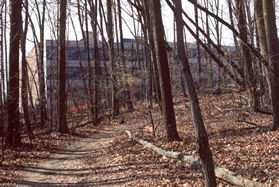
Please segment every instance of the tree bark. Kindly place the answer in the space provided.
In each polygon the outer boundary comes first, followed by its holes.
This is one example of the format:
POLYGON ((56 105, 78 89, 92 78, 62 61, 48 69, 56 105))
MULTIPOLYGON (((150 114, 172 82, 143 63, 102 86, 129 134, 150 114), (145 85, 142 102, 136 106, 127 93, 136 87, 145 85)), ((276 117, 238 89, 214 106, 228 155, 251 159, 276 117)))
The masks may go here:
POLYGON ((22 21, 21 14, 21 10, 22 0, 10 0, 11 11, 10 20, 10 41, 9 64, 9 80, 7 98, 8 125, 8 130, 6 140, 6 147, 13 146, 17 146, 21 145, 20 129, 19 108, 19 43, 21 32, 22 21))
MULTIPOLYGON (((266 35, 265 30, 263 13, 262 0, 254 0, 254 9, 255 19, 257 46, 260 50, 261 55, 267 60, 267 54, 266 35)), ((261 64, 259 64, 260 73, 263 74, 259 77, 261 77, 260 82, 260 88, 262 93, 265 93, 266 88, 266 84, 267 82, 268 94, 271 99, 271 83, 268 74, 268 69, 266 68, 261 64)))
POLYGON ((59 87, 58 88, 58 126, 57 128, 58 132, 63 133, 67 133, 68 131, 67 121, 66 116, 67 109, 66 80, 66 60, 65 51, 66 53, 65 44, 65 40, 66 20, 66 12, 67 0, 61 0, 60 2, 59 31, 58 52, 58 83, 59 87))
POLYGON ((100 66, 100 60, 98 43, 97 34, 97 20, 98 16, 97 12, 98 12, 97 0, 95 0, 95 5, 91 8, 93 8, 93 15, 94 15, 91 23, 92 23, 93 30, 94 46, 94 71, 95 75, 94 80, 94 109, 93 107, 94 112, 94 116, 93 123, 96 124, 99 122, 99 86, 101 73, 100 66))
POLYGON ((1 139, 1 157, 0 164, 1 166, 4 160, 4 124, 6 124, 6 109, 5 111, 6 106, 5 102, 6 98, 5 90, 4 71, 4 21, 5 23, 3 14, 5 11, 5 6, 6 2, 2 2, 1 4, 0 2, 0 68, 1 70, 0 75, 1 79, 0 84, 0 127, 1 125, 0 133, 2 138, 1 139))
POLYGON ((262 1, 263 5, 264 20, 265 26, 266 36, 266 40, 268 52, 268 58, 269 64, 272 69, 274 73, 274 75, 269 74, 271 85, 272 106, 273 110, 273 125, 272 130, 278 130, 279 128, 279 42, 277 32, 276 21, 275 12, 275 8, 273 2, 269 0, 264 0, 262 1))
POLYGON ((87 1, 85 1, 84 6, 85 10, 84 11, 85 29, 85 31, 83 31, 83 36, 85 47, 86 52, 87 68, 87 73, 88 85, 87 85, 89 93, 89 111, 92 121, 96 120, 94 116, 95 116, 94 101, 94 93, 93 88, 94 86, 92 80, 93 82, 93 74, 91 60, 90 54, 89 37, 89 31, 88 16, 88 12, 87 1))
MULTIPOLYGON (((44 31, 45 25, 45 20, 46 4, 46 0, 43 0, 42 5, 42 18, 40 15, 39 18, 40 38, 39 48, 38 59, 38 68, 39 84, 39 88, 40 92, 39 96, 40 100, 40 110, 41 122, 41 126, 44 127, 46 126, 47 116, 47 105, 45 87, 45 79, 44 72, 45 74, 44 67, 44 39, 45 29, 44 31)), ((37 0, 35 3, 36 3, 38 11, 38 16, 41 13, 38 4, 37 0)))

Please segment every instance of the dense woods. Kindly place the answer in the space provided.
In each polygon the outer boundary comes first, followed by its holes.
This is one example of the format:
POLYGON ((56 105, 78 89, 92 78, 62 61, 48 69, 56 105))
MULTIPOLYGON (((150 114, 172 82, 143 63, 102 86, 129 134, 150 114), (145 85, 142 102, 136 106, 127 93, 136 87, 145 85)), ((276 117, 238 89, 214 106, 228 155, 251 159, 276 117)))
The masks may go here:
MULTIPOLYGON (((162 160, 154 153, 144 151, 135 141, 151 148, 164 157, 176 158, 178 165, 168 159, 166 166, 162 170, 169 179, 166 183, 158 177, 142 185, 146 186, 163 185, 192 185, 217 186, 218 184, 242 186, 275 186, 279 184, 278 166, 279 158, 279 71, 278 4, 276 0, 151 0, 32 0, 1 0, 0 5, 0 134, 1 141, 0 184, 12 185, 23 184, 22 173, 30 166, 42 160, 31 161, 36 153, 43 158, 48 158, 55 152, 83 139, 97 137, 102 131, 115 129, 114 141, 109 141, 105 135, 98 138, 105 146, 108 140, 109 145, 98 151, 114 156, 122 154, 122 163, 115 163, 124 166, 134 154, 136 164, 151 159, 153 164, 158 163, 158 171, 162 160), (189 178, 180 175, 183 167, 179 160, 191 163, 191 173, 203 172, 203 179, 197 174, 189 178), (227 145, 235 152, 240 155, 254 150, 263 151, 249 161, 249 155, 237 157, 234 153, 228 154, 222 151, 227 145), (221 156, 246 167, 241 169, 226 163, 220 162, 221 156), (264 150, 253 144, 259 142, 267 146, 264 150), (241 146, 246 148, 238 148, 238 139, 242 141, 241 146), (270 159, 264 158, 267 148, 270 159), (132 130, 128 135, 119 131, 132 130), (255 170, 248 168, 251 161, 255 170), (157 146, 177 152, 166 151, 157 146), (181 152, 189 150, 193 150, 186 154, 181 152), (227 138, 233 134, 235 139, 227 138), (141 139, 148 139, 150 143, 141 139)), ((135 175, 130 181, 105 183, 87 183, 91 185, 132 185, 131 181, 140 182, 145 179, 135 175)), ((150 177, 156 172, 153 167, 150 177)), ((66 184, 75 184, 67 180, 66 184)))

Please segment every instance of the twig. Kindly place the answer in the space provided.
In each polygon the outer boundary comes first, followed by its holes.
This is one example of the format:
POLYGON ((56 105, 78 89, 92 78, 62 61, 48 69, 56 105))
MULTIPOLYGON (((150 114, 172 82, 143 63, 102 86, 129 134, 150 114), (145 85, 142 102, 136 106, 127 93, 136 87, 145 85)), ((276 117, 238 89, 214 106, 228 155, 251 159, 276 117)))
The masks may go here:
POLYGON ((257 127, 261 128, 264 126, 261 126, 253 122, 251 122, 243 120, 237 120, 237 122, 241 122, 249 124, 257 127))
POLYGON ((216 106, 214 106, 215 108, 221 112, 223 112, 225 111, 220 108, 216 106))

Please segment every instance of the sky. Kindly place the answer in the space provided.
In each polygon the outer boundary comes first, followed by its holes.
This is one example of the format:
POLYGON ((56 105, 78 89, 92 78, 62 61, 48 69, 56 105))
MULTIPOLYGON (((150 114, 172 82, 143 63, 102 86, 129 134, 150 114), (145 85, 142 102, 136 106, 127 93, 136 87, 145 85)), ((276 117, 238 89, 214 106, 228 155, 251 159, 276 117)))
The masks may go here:
MULTIPOLYGON (((173 29, 173 20, 174 20, 172 11, 165 2, 162 1, 162 15, 166 36, 168 41, 173 41, 174 32, 173 29)), ((129 26, 133 27, 133 25, 132 18, 126 14, 124 10, 129 10, 130 8, 125 1, 126 0, 122 0, 123 5, 123 9, 122 14, 125 20, 129 26)), ((223 44, 229 45, 233 45, 233 43, 232 36, 230 31, 224 27, 223 26, 224 31, 223 32, 223 39, 224 43, 223 44)), ((183 8, 187 13, 189 15, 194 19, 194 8, 190 2, 186 1, 182 1, 183 3, 183 8)), ((46 40, 53 39, 53 35, 50 28, 49 20, 46 25, 45 34, 45 38, 46 40)), ((127 38, 133 38, 133 35, 127 27, 125 23, 123 21, 123 27, 124 37, 127 38)), ((79 23, 77 17, 73 16, 73 18, 76 29, 78 35, 78 39, 82 39, 82 36, 79 27, 79 23)), ((71 25, 70 24, 68 30, 67 28, 68 38, 70 40, 75 40, 75 36, 74 31, 71 25)), ((220 0, 220 6, 223 6, 224 12, 226 12, 226 0, 220 0)), ((187 34, 187 41, 190 42, 194 42, 195 40, 188 32, 187 34)), ((30 51, 33 47, 34 46, 32 42, 27 42, 27 51, 30 51)), ((33 40, 31 28, 29 30, 28 39, 33 40)), ((228 15, 223 15, 224 19, 228 21, 228 15)), ((33 13, 33 17, 35 18, 35 14, 33 13)), ((51 12, 55 11, 52 8, 51 12)), ((76 10, 74 10, 75 12, 71 15, 75 14, 76 10)), ((68 22, 70 22, 70 19, 68 19, 68 22)))
MULTIPOLYGON (((172 11, 164 1, 160 1, 162 2, 162 14, 166 37, 168 41, 173 41, 174 32, 173 31, 173 15, 172 11)), ((53 6, 49 6, 50 16, 47 16, 48 21, 46 22, 45 35, 45 40, 53 39, 53 35, 50 28, 50 20, 54 20, 53 18, 57 16, 55 12, 56 8, 54 4, 53 6)), ((222 45, 233 45, 233 39, 232 32, 223 25, 222 38, 222 45)), ((184 11, 194 19, 194 9, 193 5, 186 0, 182 0, 184 11)), ((131 8, 127 4, 127 0, 121 0, 123 5, 123 9, 122 14, 126 22, 132 27, 132 18, 126 14, 124 10, 128 10, 131 8)), ((227 4, 227 0, 219 0, 221 9, 223 9, 223 16, 222 14, 223 19, 229 22, 229 18, 227 4)), ((29 51, 34 47, 33 40, 33 34, 30 27, 29 29, 28 37, 29 43, 27 40, 27 51, 29 51)), ((83 39, 79 28, 79 23, 77 17, 73 15, 74 22, 78 35, 78 39, 83 39)), ((125 38, 133 38, 133 35, 127 27, 123 21, 123 29, 125 38)), ((69 40, 75 40, 76 37, 70 24, 67 30, 68 36, 67 34, 69 40)), ((189 34, 191 33, 186 32, 187 42, 195 42, 195 39, 189 34)), ((32 15, 33 20, 36 20, 35 13, 36 9, 30 10, 32 15)), ((209 0, 210 3, 213 3, 218 0, 209 0)), ((208 0, 199 0, 199 2, 203 2, 208 0)), ((36 27, 37 31, 36 32, 38 35, 38 27, 36 27)), ((279 4, 279 0, 275 1, 279 4)), ((70 18, 66 21, 70 22, 70 18)), ((35 26, 37 23, 34 21, 35 26)), ((199 13, 200 17, 201 15, 200 11, 199 13)), ((213 41, 214 39, 213 35, 212 37, 213 41)), ((75 0, 71 0, 72 2, 75 0)))

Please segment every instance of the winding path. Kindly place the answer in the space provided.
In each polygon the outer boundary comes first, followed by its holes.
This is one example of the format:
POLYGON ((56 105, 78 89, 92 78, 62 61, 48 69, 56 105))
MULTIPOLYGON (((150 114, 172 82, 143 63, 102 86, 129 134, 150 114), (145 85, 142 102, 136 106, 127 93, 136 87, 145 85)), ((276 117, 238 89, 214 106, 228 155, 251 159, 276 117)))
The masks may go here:
POLYGON ((105 169, 109 167, 108 162, 106 166, 102 161, 102 164, 98 164, 103 158, 101 150, 106 147, 110 145, 117 135, 121 134, 123 131, 128 130, 132 128, 137 128, 140 124, 140 119, 131 123, 126 123, 115 127, 111 129, 106 129, 102 132, 97 133, 88 138, 83 139, 71 145, 65 147, 65 149, 61 150, 56 153, 50 158, 41 162, 34 166, 26 168, 22 176, 23 180, 18 183, 18 186, 100 186, 117 184, 120 181, 104 180, 93 180, 88 181, 88 176, 93 173, 97 170, 106 173, 105 169), (86 165, 87 162, 91 163, 91 166, 86 165))

